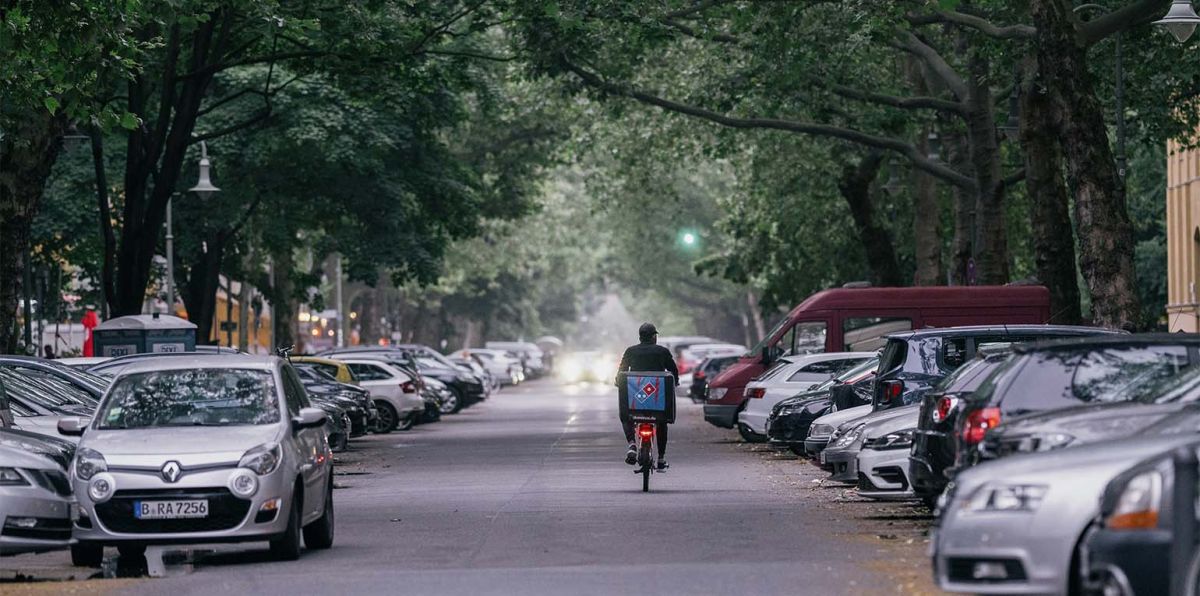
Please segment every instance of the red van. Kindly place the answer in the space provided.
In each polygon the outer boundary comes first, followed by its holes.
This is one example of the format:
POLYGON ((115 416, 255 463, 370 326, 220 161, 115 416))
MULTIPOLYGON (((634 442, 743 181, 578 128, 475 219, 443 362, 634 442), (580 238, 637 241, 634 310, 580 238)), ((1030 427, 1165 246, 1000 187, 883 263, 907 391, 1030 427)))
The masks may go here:
POLYGON ((783 355, 821 352, 868 351, 882 347, 886 334, 921 328, 1000 324, 1043 324, 1050 320, 1049 292, 1044 286, 976 286, 877 288, 839 288, 817 292, 793 309, 757 346, 711 381, 704 411, 706 421, 723 428, 733 428, 746 400, 743 395, 744 386, 783 355))

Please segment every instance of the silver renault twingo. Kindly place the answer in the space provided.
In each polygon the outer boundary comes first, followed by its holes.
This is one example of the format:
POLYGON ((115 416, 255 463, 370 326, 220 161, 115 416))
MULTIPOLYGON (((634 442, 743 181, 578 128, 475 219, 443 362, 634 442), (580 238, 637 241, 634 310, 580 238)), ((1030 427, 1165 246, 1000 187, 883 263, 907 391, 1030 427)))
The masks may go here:
POLYGON ((301 541, 310 549, 330 548, 334 534, 332 455, 323 429, 324 411, 310 407, 305 390, 291 365, 277 357, 201 356, 148 359, 124 370, 111 384, 91 421, 70 418, 59 421, 60 434, 82 435, 70 472, 78 507, 73 530, 72 562, 83 567, 100 565, 104 545, 115 545, 124 556, 139 556, 147 545, 268 541, 275 557, 292 561, 300 555, 301 541))

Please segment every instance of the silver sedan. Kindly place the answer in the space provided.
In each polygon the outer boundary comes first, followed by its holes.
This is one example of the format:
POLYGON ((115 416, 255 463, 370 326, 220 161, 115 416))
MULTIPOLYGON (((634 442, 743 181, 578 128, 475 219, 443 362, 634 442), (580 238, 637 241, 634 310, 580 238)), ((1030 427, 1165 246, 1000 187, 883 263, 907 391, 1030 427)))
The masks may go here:
POLYGON ((1091 521, 1098 515, 1099 499, 1106 485, 1116 476, 1144 458, 1196 440, 1193 432, 1121 440, 1099 445, 1015 456, 984 463, 961 472, 944 495, 937 527, 932 540, 935 578, 942 590, 976 594, 1068 594, 1074 550, 1091 521))
POLYGON ((125 554, 139 553, 149 544, 191 544, 221 542, 269 541, 273 553, 280 559, 295 559, 300 555, 301 537, 308 548, 329 548, 334 531, 332 455, 323 429, 326 413, 310 407, 306 392, 292 366, 279 358, 223 355, 151 359, 129 366, 117 376, 90 423, 68 418, 58 424, 62 434, 82 434, 70 472, 80 511, 74 527, 73 561, 78 565, 99 565, 104 545, 115 545, 125 554))
POLYGON ((0 556, 65 548, 70 544, 72 536, 70 516, 71 488, 63 467, 51 459, 19 444, 20 438, 11 438, 0 441, 0 521, 0 556))

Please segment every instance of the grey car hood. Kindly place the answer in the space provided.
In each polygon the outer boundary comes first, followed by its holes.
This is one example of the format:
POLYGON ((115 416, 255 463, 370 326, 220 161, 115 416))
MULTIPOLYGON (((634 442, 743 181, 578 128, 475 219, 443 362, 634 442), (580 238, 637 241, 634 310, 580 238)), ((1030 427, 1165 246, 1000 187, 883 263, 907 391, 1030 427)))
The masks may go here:
POLYGON ((237 461, 248 449, 280 440, 285 425, 281 424, 245 425, 221 427, 172 427, 119 430, 107 430, 87 429, 80 446, 93 449, 101 453, 111 465, 155 465, 167 458, 178 458, 182 464, 237 461))
POLYGON ((831 413, 821 417, 813 421, 813 426, 820 424, 829 426, 835 429, 845 423, 857 420, 871 414, 873 408, 870 404, 831 413))
POLYGON ((989 432, 989 439, 1002 441, 1030 435, 1064 433, 1074 437, 1074 444, 1093 442, 1116 437, 1127 437, 1167 417, 1180 415, 1194 417, 1200 413, 1200 409, 1183 404, 1148 405, 1123 403, 1075 407, 1034 414, 1014 419, 989 432))
POLYGON ((866 417, 863 421, 866 425, 863 434, 863 439, 877 438, 891 433, 916 427, 919 419, 920 407, 916 405, 912 405, 876 412, 866 417))
POLYGON ((21 468, 44 470, 62 470, 61 466, 50 458, 34 453, 6 444, 0 444, 0 461, 6 466, 11 466, 21 468))

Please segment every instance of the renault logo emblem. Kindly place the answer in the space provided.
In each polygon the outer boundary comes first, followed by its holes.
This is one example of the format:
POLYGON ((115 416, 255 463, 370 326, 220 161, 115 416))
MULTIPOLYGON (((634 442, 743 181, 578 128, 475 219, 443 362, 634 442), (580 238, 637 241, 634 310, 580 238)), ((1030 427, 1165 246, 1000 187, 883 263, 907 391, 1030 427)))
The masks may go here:
POLYGON ((174 461, 167 461, 161 469, 161 475, 163 479, 170 483, 176 482, 179 478, 181 474, 181 467, 179 463, 174 461))

